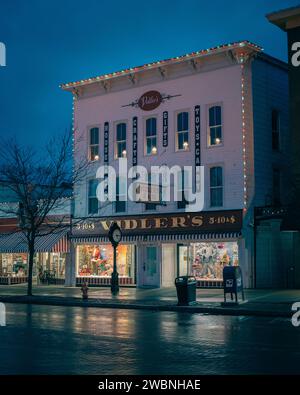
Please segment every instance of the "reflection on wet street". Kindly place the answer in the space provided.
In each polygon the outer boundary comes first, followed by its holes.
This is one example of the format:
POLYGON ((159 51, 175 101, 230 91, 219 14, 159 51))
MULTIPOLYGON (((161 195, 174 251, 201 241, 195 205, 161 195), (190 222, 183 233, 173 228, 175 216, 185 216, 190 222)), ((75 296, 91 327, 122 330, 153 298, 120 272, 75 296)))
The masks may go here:
POLYGON ((182 313, 91 308, 19 305, 7 304, 7 327, 0 327, 0 374, 223 374, 286 373, 300 373, 300 327, 296 328, 292 326, 290 320, 279 318, 216 316, 182 313))

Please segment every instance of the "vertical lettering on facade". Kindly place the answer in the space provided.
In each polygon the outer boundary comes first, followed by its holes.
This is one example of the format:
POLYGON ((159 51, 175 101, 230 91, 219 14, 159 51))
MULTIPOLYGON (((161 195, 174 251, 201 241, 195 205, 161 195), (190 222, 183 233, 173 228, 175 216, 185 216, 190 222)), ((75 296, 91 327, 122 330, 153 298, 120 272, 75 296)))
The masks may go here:
POLYGON ((197 105, 194 110, 195 120, 195 166, 200 166, 201 164, 201 142, 200 137, 201 139, 200 132, 200 107, 201 106, 197 105))
POLYGON ((168 145, 168 113, 169 112, 165 111, 163 113, 163 147, 167 147, 168 145))
POLYGON ((137 132, 138 128, 138 119, 137 117, 133 117, 133 121, 132 138, 133 143, 132 152, 132 165, 135 166, 137 165, 137 160, 138 142, 137 132))
POLYGON ((106 122, 104 124, 104 162, 107 163, 109 162, 109 124, 110 123, 106 122))

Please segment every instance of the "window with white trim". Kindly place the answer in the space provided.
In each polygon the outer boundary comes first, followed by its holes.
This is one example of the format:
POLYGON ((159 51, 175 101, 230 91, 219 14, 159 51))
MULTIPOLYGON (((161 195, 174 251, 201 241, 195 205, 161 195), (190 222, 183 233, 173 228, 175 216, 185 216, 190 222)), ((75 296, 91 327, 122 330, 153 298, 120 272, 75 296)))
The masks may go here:
MULTIPOLYGON (((145 203, 145 210, 156 210, 156 204, 152 202, 151 201, 152 184, 151 173, 149 173, 148 176, 148 195, 149 199, 148 203, 145 203)), ((157 185, 154 184, 154 189, 157 185)))
POLYGON ((98 179, 93 179, 88 181, 88 214, 98 214, 99 206, 99 202, 97 196, 98 179))
POLYGON ((125 188, 121 188, 120 190, 120 179, 118 176, 116 179, 116 195, 115 208, 115 212, 117 213, 126 211, 126 194, 125 196, 126 191, 125 188), (124 196, 122 193, 123 189, 124 191, 124 196))
POLYGON ((177 114, 177 121, 176 142, 176 149, 177 151, 182 150, 188 150, 189 148, 189 113, 187 112, 181 112, 177 114))
POLYGON ((208 129, 208 143, 210 146, 214 146, 219 145, 222 143, 222 107, 219 105, 215 106, 211 106, 208 110, 208 124, 209 122, 208 129))
POLYGON ((126 123, 122 122, 123 123, 118 123, 116 127, 116 158, 124 158, 127 156, 126 145, 126 123))
POLYGON ((153 117, 151 118, 146 119, 146 155, 153 155, 157 154, 157 119, 153 117))
POLYGON ((184 209, 189 202, 190 195, 192 191, 191 186, 190 174, 189 171, 182 169, 181 173, 178 174, 179 177, 181 177, 181 183, 179 179, 178 182, 178 189, 177 193, 179 194, 179 199, 177 202, 177 208, 180 209, 184 209))
POLYGON ((210 170, 210 206, 213 207, 219 207, 223 206, 223 169, 220 165, 215 167, 211 167, 210 170))
POLYGON ((94 127, 89 130, 89 159, 92 161, 99 160, 99 129, 98 127, 94 127))

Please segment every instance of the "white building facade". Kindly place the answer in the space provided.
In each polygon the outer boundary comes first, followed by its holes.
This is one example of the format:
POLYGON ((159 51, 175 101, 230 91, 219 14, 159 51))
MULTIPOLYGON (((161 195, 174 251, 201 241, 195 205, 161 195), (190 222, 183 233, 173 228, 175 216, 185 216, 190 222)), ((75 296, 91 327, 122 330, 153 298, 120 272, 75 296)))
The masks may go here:
MULTIPOLYGON (((288 169, 288 110, 286 65, 262 53, 258 46, 245 41, 217 47, 123 71, 62 85, 62 89, 73 92, 73 124, 75 147, 75 161, 86 156, 91 163, 86 179, 74 187, 74 225, 72 229, 72 258, 70 266, 66 271, 66 285, 79 285, 86 280, 92 285, 109 285, 112 268, 112 250, 107 237, 110 222, 116 220, 122 228, 123 237, 118 249, 118 268, 120 284, 125 286, 152 287, 172 286, 177 275, 194 275, 201 287, 222 287, 222 270, 226 265, 241 265, 245 287, 253 287, 256 274, 254 251, 253 207, 265 205, 268 198, 280 200, 288 169), (97 200, 96 192, 99 181, 95 175, 99 166, 109 165, 118 170, 118 159, 127 157, 128 167, 139 165, 150 170, 151 166, 204 166, 204 206, 202 211, 187 212, 185 202, 170 201, 160 205, 123 201, 117 188, 117 203, 102 203, 97 200)), ((196 188, 194 180, 191 185, 182 186, 183 190, 196 188)))

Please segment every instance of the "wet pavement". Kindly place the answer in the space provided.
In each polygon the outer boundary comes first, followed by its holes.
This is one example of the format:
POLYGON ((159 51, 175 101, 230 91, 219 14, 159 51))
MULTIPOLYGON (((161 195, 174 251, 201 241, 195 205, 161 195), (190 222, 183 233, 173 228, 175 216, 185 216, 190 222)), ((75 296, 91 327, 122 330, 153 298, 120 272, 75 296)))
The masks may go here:
POLYGON ((0 374, 229 374, 300 374, 300 327, 293 327, 289 319, 283 318, 215 316, 172 312, 65 307, 7 304, 7 327, 0 327, 0 374))
POLYGON ((155 310, 173 312, 207 313, 212 314, 237 315, 244 316, 252 315, 268 317, 292 317, 292 303, 300 301, 300 290, 257 290, 249 289, 245 290, 245 301, 241 301, 241 295, 239 295, 239 305, 230 302, 229 294, 227 300, 230 303, 223 305, 224 297, 222 289, 197 289, 196 302, 191 306, 178 306, 178 302, 175 287, 165 288, 149 288, 145 289, 129 287, 121 287, 120 292, 116 295, 112 295, 109 287, 89 287, 89 299, 82 301, 80 288, 48 285, 34 286, 34 297, 26 297, 27 290, 26 285, 19 285, 17 286, 0 286, 0 302, 9 303, 17 303, 41 305, 106 308, 155 310))
MULTIPOLYGON (((111 295, 110 287, 89 287, 89 295, 91 299, 103 299, 126 300, 163 301, 177 301, 176 291, 176 287, 158 288, 147 288, 125 287, 120 287, 120 293, 116 296, 111 295)), ((291 304, 296 301, 300 301, 300 289, 281 290, 245 289, 245 295, 246 299, 252 302, 263 303, 286 303, 291 304)), ((51 285, 34 285, 33 290, 34 295, 39 296, 75 297, 81 298, 81 292, 79 287, 70 287, 51 285)), ((217 302, 219 303, 223 301, 223 289, 211 289, 205 288, 203 289, 197 289, 197 300, 200 302, 217 302)), ((27 284, 7 286, 0 285, 0 296, 8 295, 26 295, 27 291, 27 284)))

